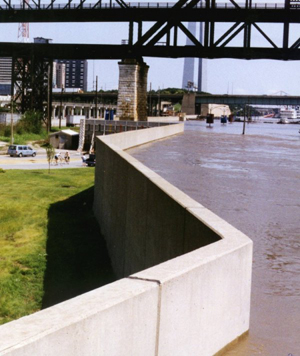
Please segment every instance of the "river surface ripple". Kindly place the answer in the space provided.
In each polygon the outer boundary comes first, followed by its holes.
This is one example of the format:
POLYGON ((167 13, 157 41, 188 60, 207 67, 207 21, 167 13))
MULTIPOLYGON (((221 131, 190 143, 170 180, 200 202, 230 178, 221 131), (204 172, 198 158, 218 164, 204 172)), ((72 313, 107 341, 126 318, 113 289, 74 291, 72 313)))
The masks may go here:
POLYGON ((186 122, 185 133, 129 150, 132 155, 183 191, 249 236, 254 241, 254 252, 250 334, 225 354, 249 356, 255 355, 286 356, 300 356, 300 150, 300 142, 299 125, 282 125, 258 123, 246 125, 246 135, 242 135, 242 123, 233 123, 222 127, 218 121, 213 128, 208 128, 204 122, 186 122))

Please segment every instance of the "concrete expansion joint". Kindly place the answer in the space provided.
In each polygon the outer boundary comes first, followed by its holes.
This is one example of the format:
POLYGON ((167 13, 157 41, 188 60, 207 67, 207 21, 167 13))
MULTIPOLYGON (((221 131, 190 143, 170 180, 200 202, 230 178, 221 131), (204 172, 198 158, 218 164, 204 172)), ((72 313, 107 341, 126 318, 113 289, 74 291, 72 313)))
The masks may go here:
POLYGON ((160 280, 144 278, 142 278, 135 276, 129 276, 128 279, 139 280, 145 281, 148 282, 156 283, 159 287, 158 303, 157 308, 157 315, 156 332, 155 351, 155 356, 157 356, 159 355, 159 351, 160 333, 160 329, 161 309, 161 302, 162 284, 160 280))
POLYGON ((143 278, 135 276, 130 276, 126 278, 130 279, 139 280, 151 282, 157 283, 160 287, 161 283, 161 281, 154 279, 143 278))

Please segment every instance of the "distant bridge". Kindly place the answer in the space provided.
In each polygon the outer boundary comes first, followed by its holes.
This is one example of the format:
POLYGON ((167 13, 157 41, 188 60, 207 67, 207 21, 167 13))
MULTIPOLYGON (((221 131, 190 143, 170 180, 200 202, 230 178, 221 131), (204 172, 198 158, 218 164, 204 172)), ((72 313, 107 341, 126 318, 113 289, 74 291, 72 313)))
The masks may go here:
MULTIPOLYGON (((208 94, 195 94, 195 104, 211 104, 238 105, 252 104, 255 105, 293 105, 295 106, 300 105, 300 96, 259 95, 222 95, 216 94, 212 95, 208 94)), ((62 99, 65 104, 69 101, 74 101, 75 97, 77 102, 94 103, 96 97, 95 93, 53 93, 53 100, 58 102, 62 99)), ((183 98, 183 94, 150 93, 148 93, 148 101, 153 100, 154 102, 163 101, 169 101, 173 103, 181 102, 183 98)), ((117 101, 117 93, 98 93, 97 95, 99 103, 115 104, 117 101)))
POLYGON ((201 95, 196 95, 196 104, 205 104, 212 103, 216 104, 237 105, 243 105, 248 104, 257 105, 255 104, 262 105, 291 105, 295 106, 300 105, 300 96, 278 96, 272 95, 274 96, 264 95, 203 95, 199 94, 201 95))

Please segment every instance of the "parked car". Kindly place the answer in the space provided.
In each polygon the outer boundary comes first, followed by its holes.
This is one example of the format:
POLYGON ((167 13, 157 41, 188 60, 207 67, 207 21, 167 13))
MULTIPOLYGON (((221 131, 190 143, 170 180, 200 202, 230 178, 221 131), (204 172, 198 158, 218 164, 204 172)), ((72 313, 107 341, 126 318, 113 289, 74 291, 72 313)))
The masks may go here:
POLYGON ((23 156, 30 156, 35 157, 37 152, 34 149, 27 145, 10 145, 7 152, 11 157, 14 156, 22 157, 23 156))
POLYGON ((89 158, 86 159, 85 162, 87 165, 87 166, 92 167, 94 167, 96 163, 96 158, 95 154, 91 154, 90 153, 89 158))

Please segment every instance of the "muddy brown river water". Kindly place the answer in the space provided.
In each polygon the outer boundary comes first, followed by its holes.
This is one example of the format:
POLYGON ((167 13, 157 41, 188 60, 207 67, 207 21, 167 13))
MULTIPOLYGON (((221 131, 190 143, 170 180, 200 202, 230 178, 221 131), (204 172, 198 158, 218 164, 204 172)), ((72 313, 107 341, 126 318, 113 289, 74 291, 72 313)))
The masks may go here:
POLYGON ((213 128, 207 128, 205 122, 187 122, 185 126, 185 133, 166 139, 129 150, 132 155, 183 191, 249 236, 254 244, 250 334, 231 348, 225 355, 229 356, 236 355, 300 356, 300 142, 299 125, 283 125, 259 123, 246 125, 246 136, 241 135, 242 123, 235 123, 222 126, 217 121, 213 128))

